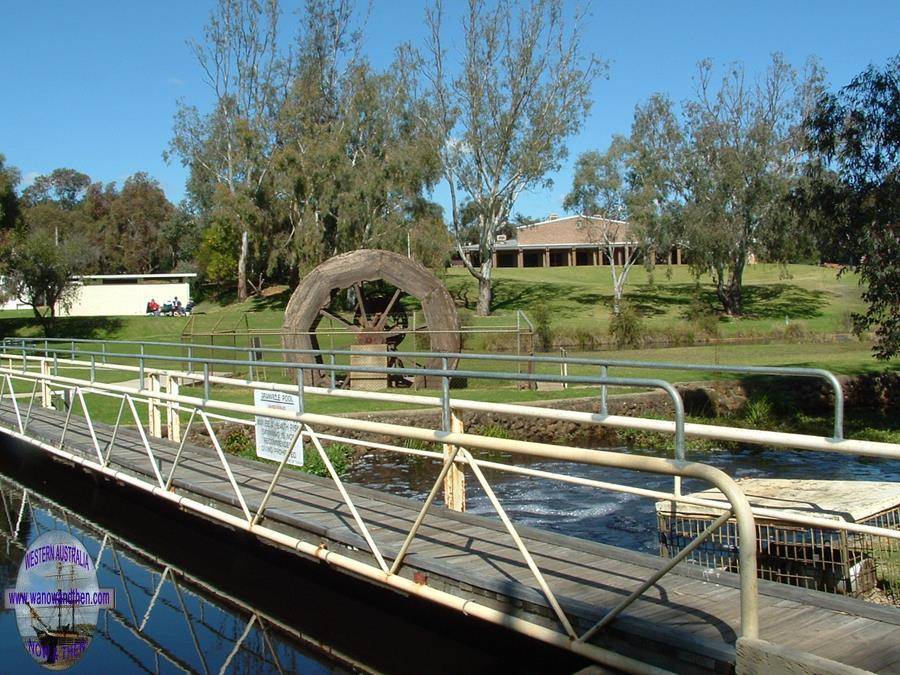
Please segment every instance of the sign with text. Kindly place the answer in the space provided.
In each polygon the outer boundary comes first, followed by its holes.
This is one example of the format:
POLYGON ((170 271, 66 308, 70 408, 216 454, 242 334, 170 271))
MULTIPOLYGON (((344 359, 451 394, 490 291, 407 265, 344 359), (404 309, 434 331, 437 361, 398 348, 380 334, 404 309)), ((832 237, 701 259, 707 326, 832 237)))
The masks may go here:
MULTIPOLYGON (((299 427, 299 423, 286 420, 257 415, 255 438, 258 457, 276 461, 281 461, 299 427)), ((257 407, 294 412, 300 412, 299 396, 282 392, 254 390, 254 402, 257 407)), ((303 466, 303 442, 302 437, 294 448, 287 463, 297 466, 303 466)))

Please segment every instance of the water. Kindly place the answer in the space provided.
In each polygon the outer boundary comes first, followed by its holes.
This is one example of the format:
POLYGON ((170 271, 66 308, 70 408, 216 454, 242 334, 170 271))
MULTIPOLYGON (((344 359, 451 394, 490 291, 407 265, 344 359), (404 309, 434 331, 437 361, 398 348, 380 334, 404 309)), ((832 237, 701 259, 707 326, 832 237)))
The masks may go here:
MULTIPOLYGON (((299 672, 310 673, 347 672, 347 665, 316 652, 289 630, 283 630, 222 590, 207 586, 188 573, 172 569, 153 554, 124 539, 108 535, 101 526, 46 499, 5 477, 0 477, 0 496, 6 513, 12 514, 12 528, 8 519, 0 524, 0 574, 5 588, 13 586, 25 550, 40 534, 54 530, 71 532, 88 551, 97 567, 99 587, 115 589, 116 609, 103 611, 97 629, 81 660, 68 670, 73 673, 101 670, 107 672, 196 672, 217 671, 230 655, 230 668, 235 672, 299 672), (17 517, 24 499, 25 505, 21 522, 17 517), (249 631, 243 635, 252 618, 249 631)), ((3 672, 42 672, 17 638, 15 612, 0 613, 0 661, 3 672)))
MULTIPOLYGON (((588 487, 495 471, 484 471, 489 483, 514 522, 630 549, 658 553, 656 513, 652 499, 588 487)), ((900 462, 816 452, 766 449, 747 449, 689 453, 688 459, 709 464, 723 470, 732 477, 889 481, 900 481, 900 462)), ((439 468, 437 462, 394 455, 370 454, 361 458, 351 469, 349 480, 370 487, 420 499, 430 490, 439 468)), ((518 463, 529 468, 638 487, 671 491, 672 478, 619 469, 550 461, 529 461, 519 457, 518 463)), ((493 507, 469 471, 467 477, 467 512, 480 515, 494 515, 493 507)), ((712 487, 702 481, 685 480, 683 491, 687 493, 712 487)), ((671 451, 655 453, 643 449, 641 453, 670 458, 671 451)), ((627 448, 613 448, 628 454, 627 448)), ((508 457, 498 461, 510 462, 508 457)))
MULTIPOLYGON (((81 659, 67 670, 73 673, 115 672, 200 673, 225 673, 480 672, 571 673, 587 665, 568 654, 532 642, 494 626, 478 624, 434 605, 349 580, 346 576, 258 542, 254 538, 197 520, 131 490, 91 479, 79 470, 63 467, 20 445, 7 444, 0 436, 0 582, 3 589, 15 587, 18 570, 28 545, 50 529, 71 532, 97 564, 99 587, 115 589, 115 610, 102 610, 96 632, 81 659)), ((46 673, 25 650, 17 630, 15 611, 0 612, 0 673, 46 673)))

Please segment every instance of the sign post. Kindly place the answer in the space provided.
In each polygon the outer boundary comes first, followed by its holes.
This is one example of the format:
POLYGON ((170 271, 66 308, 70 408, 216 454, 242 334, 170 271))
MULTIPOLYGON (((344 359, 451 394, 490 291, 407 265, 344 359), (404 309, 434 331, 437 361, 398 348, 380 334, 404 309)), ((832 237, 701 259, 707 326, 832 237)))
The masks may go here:
MULTIPOLYGON (((286 420, 257 415, 255 431, 256 449, 257 456, 275 461, 281 461, 299 427, 299 423, 286 420)), ((300 401, 297 395, 280 392, 254 390, 254 406, 268 409, 300 412, 300 401)), ((303 438, 302 433, 298 442, 295 446, 287 463, 297 466, 303 466, 303 438)))

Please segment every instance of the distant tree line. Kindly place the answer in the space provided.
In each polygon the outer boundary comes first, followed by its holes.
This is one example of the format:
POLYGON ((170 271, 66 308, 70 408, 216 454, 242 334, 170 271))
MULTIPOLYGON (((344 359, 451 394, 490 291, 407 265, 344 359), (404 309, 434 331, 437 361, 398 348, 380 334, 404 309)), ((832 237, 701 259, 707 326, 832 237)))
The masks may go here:
POLYGON ((859 272, 868 311, 855 317, 856 329, 876 332, 876 355, 887 359, 900 350, 900 120, 900 55, 880 69, 873 65, 838 92, 827 92, 823 70, 813 59, 799 72, 776 53, 763 77, 751 78, 740 64, 732 64, 718 81, 711 61, 700 63, 694 97, 677 108, 665 94, 657 94, 636 107, 630 136, 616 136, 606 150, 585 152, 576 161, 573 185, 563 204, 572 212, 626 219, 640 247, 618 270, 611 265, 618 312, 626 273, 639 255, 652 266, 657 252, 681 246, 695 274, 710 274, 723 312, 736 317, 743 313, 743 274, 750 259, 780 263, 815 260, 842 264, 859 272))
POLYGON ((17 169, 8 166, 0 154, 0 272, 4 277, 0 296, 16 298, 29 305, 47 332, 52 333, 57 309, 71 301, 72 276, 96 273, 149 273, 170 271, 180 266, 193 267, 199 244, 198 220, 184 207, 175 207, 169 202, 158 182, 144 173, 137 173, 126 180, 120 190, 114 183, 104 185, 73 169, 61 168, 35 178, 32 184, 19 191, 20 175, 17 169))

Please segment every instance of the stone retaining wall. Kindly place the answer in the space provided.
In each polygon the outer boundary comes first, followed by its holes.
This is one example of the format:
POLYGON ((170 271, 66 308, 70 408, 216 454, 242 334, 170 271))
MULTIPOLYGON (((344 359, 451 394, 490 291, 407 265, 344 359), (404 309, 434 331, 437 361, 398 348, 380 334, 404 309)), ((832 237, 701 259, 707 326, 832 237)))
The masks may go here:
MULTIPOLYGON (((778 380, 749 378, 742 381, 727 380, 680 384, 675 386, 682 396, 687 414, 714 417, 723 417, 739 413, 749 400, 765 395, 770 398, 777 412, 779 407, 811 413, 828 414, 833 410, 833 395, 831 387, 821 381, 785 378, 778 380)), ((476 433, 492 427, 501 427, 510 438, 548 442, 563 442, 569 445, 585 447, 617 443, 616 430, 596 425, 587 425, 561 420, 528 417, 494 412, 462 411, 460 415, 466 430, 476 433)), ((864 407, 880 409, 887 413, 896 413, 900 408, 900 372, 840 378, 847 408, 864 407)), ((611 414, 631 416, 651 416, 672 419, 672 403, 664 391, 609 396, 608 407, 611 414)), ((349 413, 335 416, 432 429, 440 428, 442 414, 436 409, 349 413)), ((587 397, 527 403, 532 406, 599 413, 599 395, 587 397)), ((397 440, 333 428, 318 427, 317 432, 391 442, 397 440)), ((204 429, 195 427, 191 435, 192 442, 209 446, 204 429)), ((226 433, 240 425, 225 424, 217 427, 226 433)))

